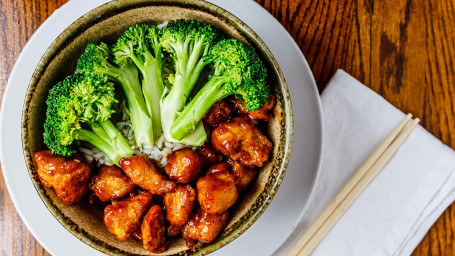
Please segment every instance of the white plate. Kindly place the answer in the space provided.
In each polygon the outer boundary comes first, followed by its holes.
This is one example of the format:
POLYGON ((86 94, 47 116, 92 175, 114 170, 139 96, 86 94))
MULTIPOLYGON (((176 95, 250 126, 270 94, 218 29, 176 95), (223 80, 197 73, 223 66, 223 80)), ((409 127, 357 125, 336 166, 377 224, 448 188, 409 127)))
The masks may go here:
MULTIPOLYGON (((259 35, 269 48, 279 63, 289 88, 294 112, 294 131, 293 146, 289 166, 280 188, 271 204, 259 219, 241 236, 211 255, 271 255, 286 239, 303 214, 317 176, 322 150, 322 116, 319 95, 310 69, 302 53, 286 30, 265 10, 253 1, 223 0, 211 0, 211 2, 227 10, 243 21, 259 35)), ((21 115, 26 90, 36 66, 48 47, 63 30, 78 18, 92 9, 109 1, 107 0, 72 0, 54 12, 40 27, 25 46, 12 71, 4 96, 0 121, 0 153, 4 178, 11 198, 20 216, 33 235, 47 251, 53 255, 104 255, 80 241, 65 229, 52 215, 41 200, 32 183, 28 173, 22 151, 21 134, 21 115)))

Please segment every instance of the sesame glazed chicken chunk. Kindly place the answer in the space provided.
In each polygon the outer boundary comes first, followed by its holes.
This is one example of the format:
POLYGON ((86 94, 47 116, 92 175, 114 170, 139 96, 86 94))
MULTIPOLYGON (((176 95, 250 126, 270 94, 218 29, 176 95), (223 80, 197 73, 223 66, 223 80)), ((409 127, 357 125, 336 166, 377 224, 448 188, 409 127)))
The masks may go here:
POLYGON ((231 171, 234 176, 234 178, 235 184, 239 192, 245 190, 248 186, 254 179, 256 176, 257 172, 258 171, 252 168, 249 168, 242 166, 239 162, 230 160, 231 161, 228 161, 230 165, 232 170, 231 171))
POLYGON ((164 245, 166 228, 165 224, 165 220, 160 205, 153 205, 150 209, 145 216, 143 222, 141 226, 143 246, 146 250, 156 253, 163 252, 165 249, 164 245))
POLYGON ((218 101, 218 102, 214 104, 206 114, 203 120, 209 125, 213 127, 218 125, 224 122, 226 122, 234 111, 234 108, 228 103, 224 101, 218 101))
POLYGON ((124 197, 134 189, 135 185, 128 176, 126 176, 120 168, 116 166, 109 166, 103 165, 99 170, 97 175, 93 176, 89 184, 89 188, 94 191, 96 195, 101 201, 105 202, 110 200, 124 197))
POLYGON ((194 246, 198 241, 202 243, 209 243, 213 241, 227 224, 229 215, 227 211, 221 214, 212 214, 205 212, 201 209, 198 209, 197 212, 193 213, 190 219, 183 229, 182 234, 183 237, 186 241, 186 245, 190 248, 194 246))
POLYGON ((236 200, 238 195, 234 180, 234 178, 232 174, 226 171, 209 174, 199 179, 196 184, 197 190, 197 198, 202 210, 209 213, 215 214, 219 214, 225 211, 229 208, 234 204, 236 200))
POLYGON ((117 239, 121 241, 125 241, 140 227, 141 223, 141 219, 145 212, 146 212, 152 201, 153 195, 147 191, 143 191, 137 195, 117 202, 115 200, 112 205, 107 206, 104 211, 104 223, 108 229, 109 232, 117 237, 117 239))
POLYGON ((159 194, 171 192, 175 191, 176 186, 175 182, 168 180, 165 176, 161 174, 153 163, 149 160, 143 156, 134 156, 136 157, 124 158, 120 159, 120 165, 122 169, 131 180, 142 188, 147 190, 154 194, 159 194))
POLYGON ((264 162, 268 160, 269 155, 272 148, 272 144, 266 136, 248 120, 242 117, 235 117, 230 121, 222 124, 213 130, 211 137, 211 141, 212 147, 233 160, 238 161, 243 165, 249 167, 262 167, 264 162))
POLYGON ((192 185, 181 186, 183 185, 178 185, 176 191, 171 193, 165 193, 163 200, 163 204, 166 214, 166 218, 171 224, 179 226, 186 224, 195 204, 196 197, 196 193, 195 189, 190 186, 192 185))
POLYGON ((190 149, 181 149, 176 151, 175 151, 167 156, 168 162, 165 167, 165 171, 171 180, 173 180, 183 184, 189 183, 193 181, 199 177, 202 168, 204 164, 203 157, 197 152, 190 149))
POLYGON ((37 172, 42 184, 46 187, 53 187, 59 199, 63 201, 66 205, 71 205, 79 201, 86 193, 88 189, 87 184, 92 171, 92 166, 86 162, 81 155, 77 154, 71 159, 51 154, 50 150, 35 153, 35 157, 38 167, 37 172))
POLYGON ((205 164, 213 164, 222 161, 222 155, 220 154, 211 147, 209 142, 207 142, 205 143, 197 149, 198 153, 203 157, 205 164))
POLYGON ((221 172, 229 172, 230 168, 230 165, 228 163, 224 162, 220 162, 220 163, 213 164, 209 169, 206 174, 207 175, 216 173, 221 172))

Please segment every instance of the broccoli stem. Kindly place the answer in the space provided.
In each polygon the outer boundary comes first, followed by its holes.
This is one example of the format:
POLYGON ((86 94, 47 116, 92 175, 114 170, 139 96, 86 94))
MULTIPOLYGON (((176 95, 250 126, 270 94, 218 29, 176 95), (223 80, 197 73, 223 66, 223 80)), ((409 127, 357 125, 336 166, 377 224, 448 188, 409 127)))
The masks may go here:
POLYGON ((96 122, 91 122, 89 121, 87 122, 94 133, 95 133, 101 138, 106 141, 109 141, 110 138, 108 134, 101 125, 96 122))
POLYGON ((101 122, 95 123, 89 123, 89 124, 93 131, 82 129, 76 130, 75 134, 78 140, 84 141, 89 143, 96 147, 104 153, 114 164, 119 165, 119 161, 121 158, 133 156, 134 152, 129 145, 128 142, 110 121, 106 120, 101 122))
POLYGON ((213 76, 207 83, 196 95, 177 117, 172 126, 170 132, 171 136, 177 140, 181 139, 194 130, 197 124, 201 121, 205 114, 209 111, 213 104, 220 100, 229 95, 229 93, 222 89, 224 84, 227 79, 213 76))
POLYGON ((153 122, 154 136, 159 137, 162 132, 161 118, 160 109, 160 102, 164 87, 162 79, 161 69, 162 65, 160 60, 153 61, 149 60, 150 61, 146 61, 145 67, 143 84, 142 88, 146 103, 147 108, 149 113, 152 118, 153 122))
POLYGON ((138 77, 137 71, 131 71, 133 70, 127 72, 125 67, 124 72, 127 76, 116 77, 122 88, 127 100, 130 117, 134 132, 137 146, 141 146, 144 144, 153 145, 154 140, 153 131, 154 129, 152 120, 149 115, 147 110, 145 101, 142 95, 140 83, 138 77))
POLYGON ((170 133, 170 130, 174 122, 177 117, 178 112, 182 110, 184 107, 188 97, 191 91, 184 87, 185 82, 183 76, 176 74, 175 81, 173 87, 169 93, 166 97, 162 99, 161 108, 161 116, 162 122, 163 132, 165 136, 166 140, 174 142, 179 142, 194 146, 201 146, 207 137, 205 130, 202 123, 198 124, 194 130, 194 132, 185 137, 178 139, 173 138, 170 133))
POLYGON ((181 57, 175 61, 176 70, 174 83, 168 95, 163 98, 161 104, 161 117, 163 130, 166 140, 175 142, 179 142, 195 146, 201 146, 207 137, 203 124, 200 122, 193 127, 193 133, 187 135, 188 136, 177 139, 171 136, 170 130, 179 112, 184 108, 189 96, 206 64, 201 56, 206 53, 208 48, 201 41, 197 41, 191 48, 189 43, 191 39, 188 39, 184 42, 177 43, 174 47, 179 54, 176 54, 181 57), (188 56, 188 51, 191 54, 188 56))
POLYGON ((192 67, 193 71, 194 72, 190 72, 193 74, 192 79, 195 79, 193 83, 194 84, 196 83, 199 76, 202 70, 205 66, 206 64, 204 60, 200 57, 207 53, 208 47, 204 47, 203 40, 196 40, 193 46, 193 49, 187 61, 187 67, 192 67))
POLYGON ((152 118, 153 126, 154 137, 160 136, 162 131, 160 113, 160 100, 163 93, 164 87, 161 74, 162 62, 161 51, 157 51, 156 54, 157 57, 153 57, 149 52, 143 52, 144 56, 145 62, 143 62, 136 57, 132 49, 128 55, 143 75, 142 87, 142 91, 145 99, 146 108, 150 117, 152 118))

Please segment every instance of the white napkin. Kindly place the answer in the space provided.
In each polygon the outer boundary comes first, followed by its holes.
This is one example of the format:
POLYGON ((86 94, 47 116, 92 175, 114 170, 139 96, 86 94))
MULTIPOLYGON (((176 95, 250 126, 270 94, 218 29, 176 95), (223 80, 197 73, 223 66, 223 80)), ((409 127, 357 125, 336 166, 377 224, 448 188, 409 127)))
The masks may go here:
MULTIPOLYGON (((356 200, 311 255, 320 256, 336 255, 359 256, 410 255, 432 225, 442 213, 455 199, 455 152, 443 144, 419 125, 390 161, 356 200)), ((298 238, 344 185, 363 162, 403 118, 405 114, 393 106, 380 96, 359 82, 342 70, 338 70, 331 80, 321 96, 324 116, 324 155, 319 177, 305 216, 290 238, 298 238)))

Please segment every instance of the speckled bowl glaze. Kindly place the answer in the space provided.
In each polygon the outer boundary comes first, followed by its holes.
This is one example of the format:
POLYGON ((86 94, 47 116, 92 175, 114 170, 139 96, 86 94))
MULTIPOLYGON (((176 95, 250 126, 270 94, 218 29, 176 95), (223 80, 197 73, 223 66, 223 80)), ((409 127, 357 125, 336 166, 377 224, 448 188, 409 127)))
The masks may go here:
POLYGON ((110 2, 91 11, 70 25, 52 44, 42 58, 35 71, 29 86, 24 106, 22 121, 22 137, 24 154, 30 175, 41 198, 55 218, 71 233, 85 243, 105 253, 112 255, 154 255, 142 248, 142 244, 132 239, 125 242, 120 242, 108 232, 103 223, 103 209, 94 207, 85 198, 75 205, 67 206, 60 201, 53 190, 42 186, 37 175, 35 162, 33 157, 34 153, 46 149, 43 143, 43 126, 46 108, 45 101, 51 87, 66 76, 73 73, 78 59, 87 44, 92 41, 104 41, 112 44, 128 26, 138 23, 160 24, 166 21, 180 18, 201 20, 214 25, 229 36, 243 40, 254 46, 261 55, 268 68, 268 82, 277 97, 277 104, 273 112, 273 119, 264 127, 267 135, 273 142, 274 147, 269 160, 259 172, 258 177, 230 211, 230 221, 224 231, 211 244, 200 244, 190 249, 186 247, 183 239, 168 239, 166 246, 167 250, 159 255, 204 255, 219 249, 239 236, 254 223, 270 203, 276 193, 285 173, 290 153, 292 141, 292 112, 288 90, 283 76, 275 59, 260 38, 240 20, 226 11, 210 3, 194 0, 149 1, 139 0, 110 2))

